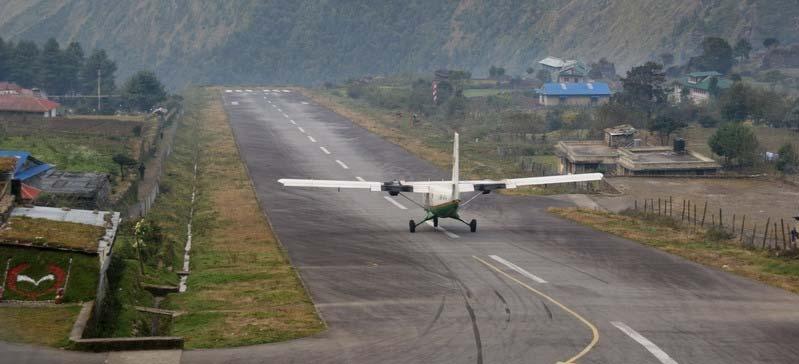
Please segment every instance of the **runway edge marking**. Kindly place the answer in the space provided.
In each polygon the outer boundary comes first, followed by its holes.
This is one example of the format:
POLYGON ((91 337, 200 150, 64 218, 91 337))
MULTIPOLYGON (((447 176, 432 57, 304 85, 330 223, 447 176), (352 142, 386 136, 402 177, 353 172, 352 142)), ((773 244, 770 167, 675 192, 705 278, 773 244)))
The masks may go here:
POLYGON ((549 301, 576 318, 588 327, 592 333, 592 340, 585 348, 574 356, 560 363, 567 364, 574 364, 579 359, 586 355, 599 341, 599 332, 596 326, 579 314, 553 298, 534 288, 505 272, 488 262, 476 256, 472 256, 474 259, 522 286, 532 292, 549 301))
POLYGON ((679 364, 662 350, 658 346, 636 331, 624 323, 619 321, 612 321, 611 324, 640 344, 654 356, 663 364, 679 364))
POLYGON ((513 263, 506 260, 496 255, 490 255, 489 257, 498 262, 517 272, 526 277, 536 282, 541 283, 547 283, 547 281, 533 274, 518 266, 513 263))
POLYGON ((427 222, 425 223, 434 228, 434 230, 444 233, 446 235, 450 238, 455 239, 460 237, 456 234, 449 231, 444 228, 439 226, 439 227, 434 226, 433 222, 429 221, 425 221, 427 222))
MULTIPOLYGON (((392 198, 388 196, 383 196, 384 198, 385 199, 400 209, 405 210, 408 208, 396 201, 392 198)), ((357 176, 356 178, 358 178, 357 176)))

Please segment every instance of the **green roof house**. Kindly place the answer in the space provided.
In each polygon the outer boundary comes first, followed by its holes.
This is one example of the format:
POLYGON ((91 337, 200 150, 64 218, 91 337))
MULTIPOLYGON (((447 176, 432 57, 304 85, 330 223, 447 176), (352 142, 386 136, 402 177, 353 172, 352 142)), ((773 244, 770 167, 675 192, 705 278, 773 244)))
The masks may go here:
POLYGON ((676 80, 673 85, 673 93, 669 95, 672 102, 680 102, 684 96, 697 104, 705 103, 713 96, 715 92, 729 88, 733 82, 724 78, 721 73, 714 71, 704 71, 702 72, 693 72, 676 80))

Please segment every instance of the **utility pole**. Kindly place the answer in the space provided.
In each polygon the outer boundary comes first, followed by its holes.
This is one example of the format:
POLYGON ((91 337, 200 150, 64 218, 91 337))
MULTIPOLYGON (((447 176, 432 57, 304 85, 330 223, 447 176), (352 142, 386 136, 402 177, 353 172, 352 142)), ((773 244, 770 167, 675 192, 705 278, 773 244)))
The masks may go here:
POLYGON ((97 72, 97 106, 98 114, 101 109, 101 68, 98 67, 97 72))

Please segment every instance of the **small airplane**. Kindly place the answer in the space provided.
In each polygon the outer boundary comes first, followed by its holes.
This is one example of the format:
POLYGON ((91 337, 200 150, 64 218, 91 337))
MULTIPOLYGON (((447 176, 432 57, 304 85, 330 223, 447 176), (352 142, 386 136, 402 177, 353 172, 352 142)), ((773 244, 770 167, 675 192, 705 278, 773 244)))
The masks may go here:
POLYGON ((457 220, 469 226, 471 232, 477 232, 477 221, 473 218, 469 223, 462 219, 458 213, 458 209, 466 205, 480 195, 489 193, 494 190, 505 189, 511 189, 523 186, 596 181, 603 179, 603 173, 591 173, 522 178, 495 180, 459 180, 459 135, 455 132, 454 137, 452 180, 446 181, 407 181, 395 180, 386 182, 335 180, 281 179, 277 181, 287 187, 302 187, 364 189, 373 192, 387 192, 392 196, 401 195, 424 210, 426 214, 418 224, 413 220, 409 220, 409 231, 414 234, 416 227, 432 219, 434 227, 438 227, 439 218, 449 218, 457 220), (419 204, 402 193, 424 193, 424 204, 419 204), (462 203, 459 195, 463 192, 481 192, 462 203))

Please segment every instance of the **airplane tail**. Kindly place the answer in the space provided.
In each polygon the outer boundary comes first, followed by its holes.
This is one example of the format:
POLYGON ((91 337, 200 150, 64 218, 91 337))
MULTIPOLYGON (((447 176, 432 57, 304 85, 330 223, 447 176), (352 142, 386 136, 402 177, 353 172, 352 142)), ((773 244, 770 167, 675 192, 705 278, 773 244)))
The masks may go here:
POLYGON ((453 182, 452 191, 452 199, 459 199, 459 144, 459 134, 456 132, 454 135, 453 160, 452 175, 452 184, 453 182))

